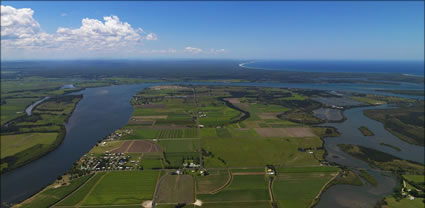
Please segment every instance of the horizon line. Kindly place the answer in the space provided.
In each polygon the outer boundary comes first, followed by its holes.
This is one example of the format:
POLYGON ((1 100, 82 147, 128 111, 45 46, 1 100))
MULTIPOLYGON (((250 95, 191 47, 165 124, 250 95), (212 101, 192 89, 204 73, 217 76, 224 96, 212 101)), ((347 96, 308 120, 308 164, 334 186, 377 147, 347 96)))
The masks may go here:
POLYGON ((250 62, 255 61, 255 62, 260 61, 363 61, 389 61, 397 62, 408 61, 425 62, 425 59, 253 59, 231 58, 143 58, 141 59, 123 58, 116 59, 112 58, 90 58, 86 59, 82 58, 76 58, 74 59, 5 59, 0 59, 0 62, 24 62, 29 61, 27 62, 34 61, 242 61, 246 62, 246 61, 250 62))

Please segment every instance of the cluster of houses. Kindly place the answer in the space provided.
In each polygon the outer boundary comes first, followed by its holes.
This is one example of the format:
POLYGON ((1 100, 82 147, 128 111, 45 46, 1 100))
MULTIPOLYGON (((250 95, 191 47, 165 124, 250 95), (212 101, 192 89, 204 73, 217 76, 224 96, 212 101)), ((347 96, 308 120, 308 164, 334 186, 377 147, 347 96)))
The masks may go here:
POLYGON ((309 151, 307 152, 311 154, 314 153, 313 150, 322 150, 325 148, 321 147, 313 147, 315 148, 310 147, 308 148, 298 148, 297 150, 301 152, 305 152, 309 151))
POLYGON ((206 169, 190 169, 192 170, 184 169, 179 169, 173 172, 170 173, 173 175, 181 175, 188 174, 193 175, 204 176, 208 175, 208 173, 206 169))
POLYGON ((199 111, 198 114, 200 118, 204 118, 207 117, 206 113, 201 111, 199 111))
POLYGON ((93 153, 89 156, 84 156, 81 161, 80 168, 82 170, 97 171, 120 170, 133 170, 138 168, 139 161, 137 160, 130 160, 131 157, 122 153, 112 153, 106 152, 106 153, 96 157, 93 153))
POLYGON ((342 110, 345 108, 341 106, 331 105, 330 107, 333 109, 337 109, 342 110))
POLYGON ((269 175, 275 175, 275 171, 273 169, 269 168, 266 169, 266 174, 269 175))
POLYGON ((105 139, 110 141, 114 140, 117 140, 121 138, 122 136, 127 135, 132 133, 132 129, 123 129, 121 130, 117 130, 109 135, 109 136, 105 139))
MULTIPOLYGON (((403 180, 403 186, 401 192, 403 193, 401 193, 403 197, 407 197, 408 199, 413 200, 415 199, 415 195, 414 197, 411 193, 413 190, 407 187, 407 184, 405 180, 403 180)), ((422 190, 415 189, 416 192, 420 192, 422 190)))
POLYGON ((182 165, 183 167, 188 168, 199 168, 200 166, 200 164, 193 163, 195 162, 192 160, 184 160, 183 164, 182 165))
POLYGON ((266 165, 265 169, 266 175, 273 176, 277 175, 276 174, 276 171, 274 166, 272 165, 266 165))

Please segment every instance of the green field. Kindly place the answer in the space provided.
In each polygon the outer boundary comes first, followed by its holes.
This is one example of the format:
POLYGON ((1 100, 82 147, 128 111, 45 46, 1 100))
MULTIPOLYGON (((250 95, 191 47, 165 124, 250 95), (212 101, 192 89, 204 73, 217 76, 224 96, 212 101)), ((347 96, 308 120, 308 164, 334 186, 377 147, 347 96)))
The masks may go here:
POLYGON ((232 182, 225 188, 219 192, 215 194, 198 194, 197 197, 202 200, 206 202, 211 201, 217 201, 221 202, 228 201, 266 201, 270 199, 268 188, 268 179, 263 175, 238 175, 233 177, 232 182))
POLYGON ((408 174, 406 175, 402 175, 403 178, 408 181, 408 184, 412 184, 415 188, 423 191, 425 190, 425 175, 414 175, 408 174))
POLYGON ((57 145, 58 145, 60 141, 57 133, 30 133, 28 134, 19 134, 13 135, 1 136, 1 142, 2 150, 1 157, 2 161, 1 166, 1 172, 11 170, 26 164, 29 162, 38 158, 50 151, 57 145))
POLYGON ((34 102, 40 99, 38 98, 14 98, 12 99, 7 99, 7 101, 6 105, 1 105, 1 125, 2 125, 11 120, 20 116, 26 115, 24 111, 26 107, 30 105, 34 102))
POLYGON ((200 134, 201 138, 213 138, 217 137, 217 133, 216 130, 217 132, 216 128, 204 128, 200 129, 200 134))
POLYGON ((238 118, 241 114, 241 112, 235 109, 229 107, 225 105, 225 103, 220 101, 214 100, 212 100, 205 98, 202 97, 199 99, 201 104, 199 105, 202 106, 198 108, 198 111, 203 113, 207 116, 205 117, 200 117, 200 123, 206 126, 217 126, 230 124, 233 121, 237 120, 238 118))
MULTIPOLYGON (((99 143, 88 153, 98 157, 104 153, 119 147, 127 140, 149 139, 161 146, 160 151, 127 154, 123 161, 138 159, 138 164, 133 161, 125 166, 141 166, 140 170, 100 172, 86 182, 82 182, 64 195, 47 196, 43 191, 38 203, 51 204, 61 201, 56 205, 75 207, 141 207, 142 202, 153 199, 155 188, 158 192, 158 207, 175 207, 177 203, 186 203, 186 207, 195 207, 192 203, 197 199, 202 200, 202 207, 222 207, 226 208, 243 207, 272 207, 271 191, 277 206, 282 207, 309 207, 318 200, 316 197, 329 181, 341 170, 341 174, 331 184, 341 184, 362 185, 361 176, 374 185, 373 177, 363 172, 358 175, 348 169, 320 165, 325 153, 321 137, 339 135, 335 128, 327 127, 313 127, 308 125, 323 122, 312 115, 311 110, 323 107, 319 102, 309 99, 310 95, 329 95, 324 92, 305 90, 246 87, 198 86, 194 87, 170 86, 161 86, 147 89, 136 94, 132 100, 134 111, 127 125, 122 128, 131 130, 116 141, 105 140, 106 144, 99 143), (177 169, 188 163, 200 164, 201 160, 208 174, 202 177, 199 170, 183 169, 184 175, 171 175, 177 169), (276 176, 269 176, 265 174, 266 165, 273 165, 276 171, 276 176), (198 136, 197 119, 202 125, 198 136), (162 182, 157 186, 159 177, 162 182)), ((350 154, 384 169, 396 171, 407 171, 410 175, 404 175, 405 180, 422 184, 419 174, 423 172, 423 166, 398 159, 387 154, 351 145, 342 145, 341 148, 350 154)), ((69 112, 65 104, 57 104, 46 102, 33 112, 39 113, 16 124, 20 131, 30 131, 43 128, 51 129, 55 128, 40 126, 49 122, 58 123, 66 117, 61 114, 69 112), (48 110, 52 113, 42 114, 48 110)), ((2 137, 2 154, 12 154, 18 150, 10 148, 13 142, 18 142, 18 134, 5 139, 9 146, 4 146, 2 137)), ((71 170, 77 172, 81 166, 77 165, 71 170)), ((112 160, 107 158, 101 162, 112 160)), ((25 137, 22 141, 30 139, 25 137)))
POLYGON ((424 183, 425 181, 425 176, 423 175, 403 175, 403 179, 404 178, 409 181, 417 183, 424 183))
POLYGON ((175 152, 195 152, 199 151, 199 140, 197 139, 189 139, 185 140, 159 140, 159 143, 163 149, 166 153, 175 152))
POLYGON ((195 160, 195 161, 199 160, 199 158, 200 154, 197 152, 167 152, 163 155, 165 155, 165 166, 171 168, 177 168, 182 166, 183 162, 184 159, 195 160))
MULTIPOLYGON (((65 92, 69 92, 69 90, 61 89, 63 90, 57 90, 66 83, 61 79, 55 79, 39 77, 33 77, 19 78, 19 81, 6 79, 2 77, 1 84, 1 98, 2 102, 1 107, 1 125, 2 125, 11 120, 21 116, 25 115, 25 108, 36 101, 41 99, 46 96, 52 96, 64 94, 65 92)), ((79 90, 77 89, 71 89, 74 90, 79 90)))
POLYGON ((2 159, 8 156, 11 156, 18 153, 37 145, 38 144, 45 145, 49 145, 53 143, 56 139, 58 134, 56 133, 26 133, 28 134, 23 134, 5 135, 1 136, 1 157, 2 159))
POLYGON ((133 132, 130 134, 122 137, 120 138, 126 140, 145 139, 154 139, 158 138, 158 135, 160 130, 156 129, 144 128, 131 128, 133 132))
POLYGON ((104 154, 106 151, 110 151, 114 149, 118 148, 126 141, 117 140, 115 141, 109 141, 104 145, 97 145, 92 148, 89 152, 89 154, 93 154, 91 153, 98 155, 104 154))
POLYGON ((161 130, 158 137, 161 138, 182 138, 183 136, 183 130, 179 129, 167 129, 165 130, 161 130))
POLYGON ((278 203, 279 207, 304 208, 309 208, 315 198, 322 188, 333 176, 337 172, 328 172, 330 171, 322 172, 306 171, 305 173, 301 172, 294 172, 280 173, 273 183, 273 190, 274 196, 278 203))
POLYGON ((196 179, 196 185, 197 193, 200 194, 200 193, 204 194, 217 191, 226 184, 229 180, 231 176, 229 174, 227 170, 210 170, 207 176, 197 176, 196 179))
POLYGON ((339 171, 339 169, 338 167, 326 166, 317 166, 315 167, 290 167, 286 168, 286 167, 277 168, 277 170, 278 174, 282 173, 310 173, 319 172, 323 173, 330 172, 334 173, 339 171))
POLYGON ((270 202, 262 201, 258 202, 237 202, 219 203, 212 203, 204 202, 202 206, 204 208, 218 208, 216 207, 225 208, 242 208, 240 207, 247 208, 271 208, 271 206, 270 202))
POLYGON ((163 168, 163 166, 161 160, 162 159, 148 159, 146 158, 142 160, 141 164, 144 170, 145 169, 159 169, 163 168))
POLYGON ((76 179, 72 180, 69 185, 63 186, 61 186, 57 188, 48 188, 31 198, 27 200, 23 203, 21 207, 24 208, 35 208, 33 207, 41 208, 45 208, 49 207, 57 202, 69 194, 87 181, 92 175, 87 175, 76 179))
POLYGON ((57 204, 59 206, 74 206, 76 205, 84 199, 90 191, 97 183, 106 173, 105 172, 101 172, 96 174, 91 178, 80 188, 75 191, 69 196, 57 204))
MULTIPOLYGON (((141 128, 134 128, 128 127, 133 131, 131 134, 121 137, 121 139, 126 140, 146 139, 150 139, 175 138, 196 138, 197 136, 197 129, 193 128, 183 129, 163 129, 141 128)), ((135 126, 137 125, 132 125, 135 126)))
MULTIPOLYGON (((1 173, 12 170, 28 163, 55 149, 61 142, 65 136, 66 132, 64 125, 73 110, 82 97, 81 95, 68 95, 66 96, 62 96, 52 97, 40 103, 33 109, 32 114, 28 116, 24 113, 25 116, 22 116, 9 121, 7 126, 2 126, 1 139, 1 173)), ((3 111, 3 107, 7 107, 2 104, 2 113, 3 111)))
POLYGON ((156 182, 159 172, 157 171, 123 171, 119 172, 108 172, 99 182, 92 190, 83 203, 83 205, 102 205, 125 204, 136 204, 141 203, 145 200, 150 200, 153 198, 153 194, 155 187, 156 182))
POLYGON ((184 203, 188 204, 194 202, 194 187, 193 177, 189 175, 168 175, 163 177, 162 181, 158 189, 158 203, 184 203))
MULTIPOLYGON (((143 206, 141 205, 119 205, 120 208, 143 208, 143 206)), ((106 205, 104 206, 96 206, 96 208, 117 208, 117 206, 115 205, 109 205, 111 206, 106 205)), ((89 208, 94 206, 79 206, 82 208, 89 208)))
MULTIPOLYGON (((318 138, 311 138, 307 139, 299 138, 284 139, 278 138, 222 138, 206 139, 202 138, 201 141, 203 148, 215 154, 215 158, 207 157, 205 159, 205 166, 208 167, 227 166, 232 167, 252 167, 265 166, 266 164, 283 165, 318 165, 318 161, 314 159, 313 155, 306 152, 299 152, 297 149, 304 146, 321 146, 321 140, 318 138), (218 157, 222 158, 226 162, 223 164, 218 161, 218 157)), ((321 152, 319 157, 322 157, 321 152)))
POLYGON ((402 199, 398 201, 393 197, 387 197, 389 198, 385 198, 385 202, 388 204, 381 207, 384 208, 423 208, 425 205, 424 201, 423 203, 423 198, 415 198, 414 200, 406 199, 402 199))

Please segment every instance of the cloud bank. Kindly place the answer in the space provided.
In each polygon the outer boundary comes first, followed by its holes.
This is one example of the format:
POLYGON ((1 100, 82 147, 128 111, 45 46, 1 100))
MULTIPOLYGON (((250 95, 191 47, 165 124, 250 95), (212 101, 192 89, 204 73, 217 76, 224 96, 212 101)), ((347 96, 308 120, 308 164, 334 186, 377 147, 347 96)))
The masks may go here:
POLYGON ((99 20, 95 19, 84 18, 81 22, 80 28, 71 28, 59 27, 54 35, 47 33, 42 30, 39 23, 33 17, 34 12, 31 8, 16 9, 12 7, 1 5, 1 27, 2 47, 7 48, 67 48, 84 48, 90 50, 96 50, 125 47, 135 44, 140 44, 142 40, 157 40, 157 35, 153 33, 146 34, 142 28, 133 28, 128 22, 123 22, 116 16, 107 16, 103 17, 103 22, 99 20))
MULTIPOLYGON (((1 5, 1 46, 2 52, 8 55, 21 53, 24 54, 43 54, 48 57, 46 54, 65 56, 70 54, 77 55, 101 55, 109 54, 125 56, 129 54, 136 56, 140 54, 168 54, 197 55, 222 54, 226 52, 224 49, 204 49, 188 46, 180 50, 172 48, 166 49, 147 49, 143 47, 146 42, 159 40, 157 33, 146 32, 140 27, 134 27, 127 22, 120 20, 118 16, 104 16, 102 20, 86 18, 81 20, 81 26, 77 28, 60 27, 53 33, 48 33, 43 30, 38 21, 33 18, 34 12, 31 8, 25 8, 17 9, 13 7, 1 5)), ((68 16, 65 12, 60 16, 68 16)))
POLYGON ((184 48, 184 52, 186 53, 193 54, 222 54, 226 52, 228 52, 224 49, 214 49, 206 50, 199 48, 187 46, 187 47, 184 48))

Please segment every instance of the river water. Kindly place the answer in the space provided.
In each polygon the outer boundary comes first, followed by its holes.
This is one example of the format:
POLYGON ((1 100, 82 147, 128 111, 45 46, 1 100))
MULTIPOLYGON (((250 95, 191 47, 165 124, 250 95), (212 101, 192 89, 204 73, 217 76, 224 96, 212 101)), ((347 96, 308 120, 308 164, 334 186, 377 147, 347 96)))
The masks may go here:
POLYGON ((374 107, 365 107, 353 108, 345 111, 344 114, 347 120, 341 123, 326 123, 325 126, 334 126, 342 135, 338 137, 324 138, 325 144, 324 146, 328 153, 326 159, 348 167, 351 169, 364 169, 376 178, 377 182, 377 186, 368 185, 359 187, 348 185, 335 185, 330 188, 322 195, 320 200, 316 207, 320 208, 337 207, 359 208, 360 207, 373 207, 380 198, 391 194, 393 189, 398 183, 396 177, 387 172, 385 173, 371 168, 368 164, 345 153, 338 148, 336 144, 354 144, 372 148, 384 152, 394 155, 403 159, 424 163, 424 148, 420 146, 409 144, 397 138, 384 129, 383 124, 374 120, 370 119, 363 114, 363 110, 372 109, 387 108, 386 104, 374 107), (357 129, 361 126, 366 126, 376 135, 372 136, 365 136, 357 129), (380 145, 381 142, 393 145, 401 149, 398 151, 386 146, 380 145))
MULTIPOLYGON (((43 157, 25 166, 1 175, 1 193, 2 207, 8 207, 8 203, 17 203, 36 193, 44 187, 54 182, 57 176, 61 175, 70 169, 73 163, 92 148, 98 141, 126 124, 133 110, 130 101, 133 95, 145 88, 157 84, 142 84, 113 86, 87 89, 72 94, 82 94, 83 98, 77 105, 75 110, 66 125, 67 134, 62 144, 55 150, 43 157)), ((364 108, 354 108, 344 112, 347 119, 344 123, 337 123, 325 124, 334 126, 342 133, 342 137, 325 139, 325 147, 329 153, 328 160, 349 166, 370 169, 368 165, 345 154, 335 146, 339 143, 346 143, 359 144, 393 154, 402 158, 417 161, 423 163, 423 148, 408 144, 389 134, 380 123, 366 118, 361 112, 364 108), (361 125, 368 126, 377 136, 364 138, 357 129, 361 125), (398 152, 384 146, 379 145, 380 141, 400 147, 402 151, 398 152), (334 154, 339 158, 333 158, 334 154)), ((358 187, 343 185, 334 186, 325 192, 317 207, 345 207, 346 203, 351 203, 355 207, 351 201, 355 200, 364 203, 369 207, 381 197, 390 193, 396 184, 396 178, 381 176, 379 172, 370 171, 376 176, 379 183, 377 187, 362 186, 358 187)), ((179 84, 257 86, 305 88, 328 90, 349 91, 372 93, 375 88, 391 88, 387 85, 373 85, 321 84, 249 83, 175 83, 179 84)), ((402 85, 389 85, 396 89, 414 88, 423 89, 423 85, 400 84, 402 85)))
POLYGON ((3 203, 15 203, 21 201, 38 192, 39 190, 55 181, 56 177, 61 175, 70 169, 73 163, 92 148, 98 141, 111 133, 116 129, 120 128, 126 124, 133 110, 130 101, 133 95, 148 85, 124 85, 122 86, 117 86, 97 88, 89 88, 73 94, 83 94, 83 98, 77 105, 66 126, 67 134, 62 144, 55 150, 43 157, 27 165, 7 173, 1 176, 1 193, 2 207, 8 207, 3 203))
POLYGON ((25 111, 27 115, 31 115, 32 113, 32 109, 39 104, 45 100, 49 98, 50 97, 45 97, 35 102, 26 108, 25 111))

